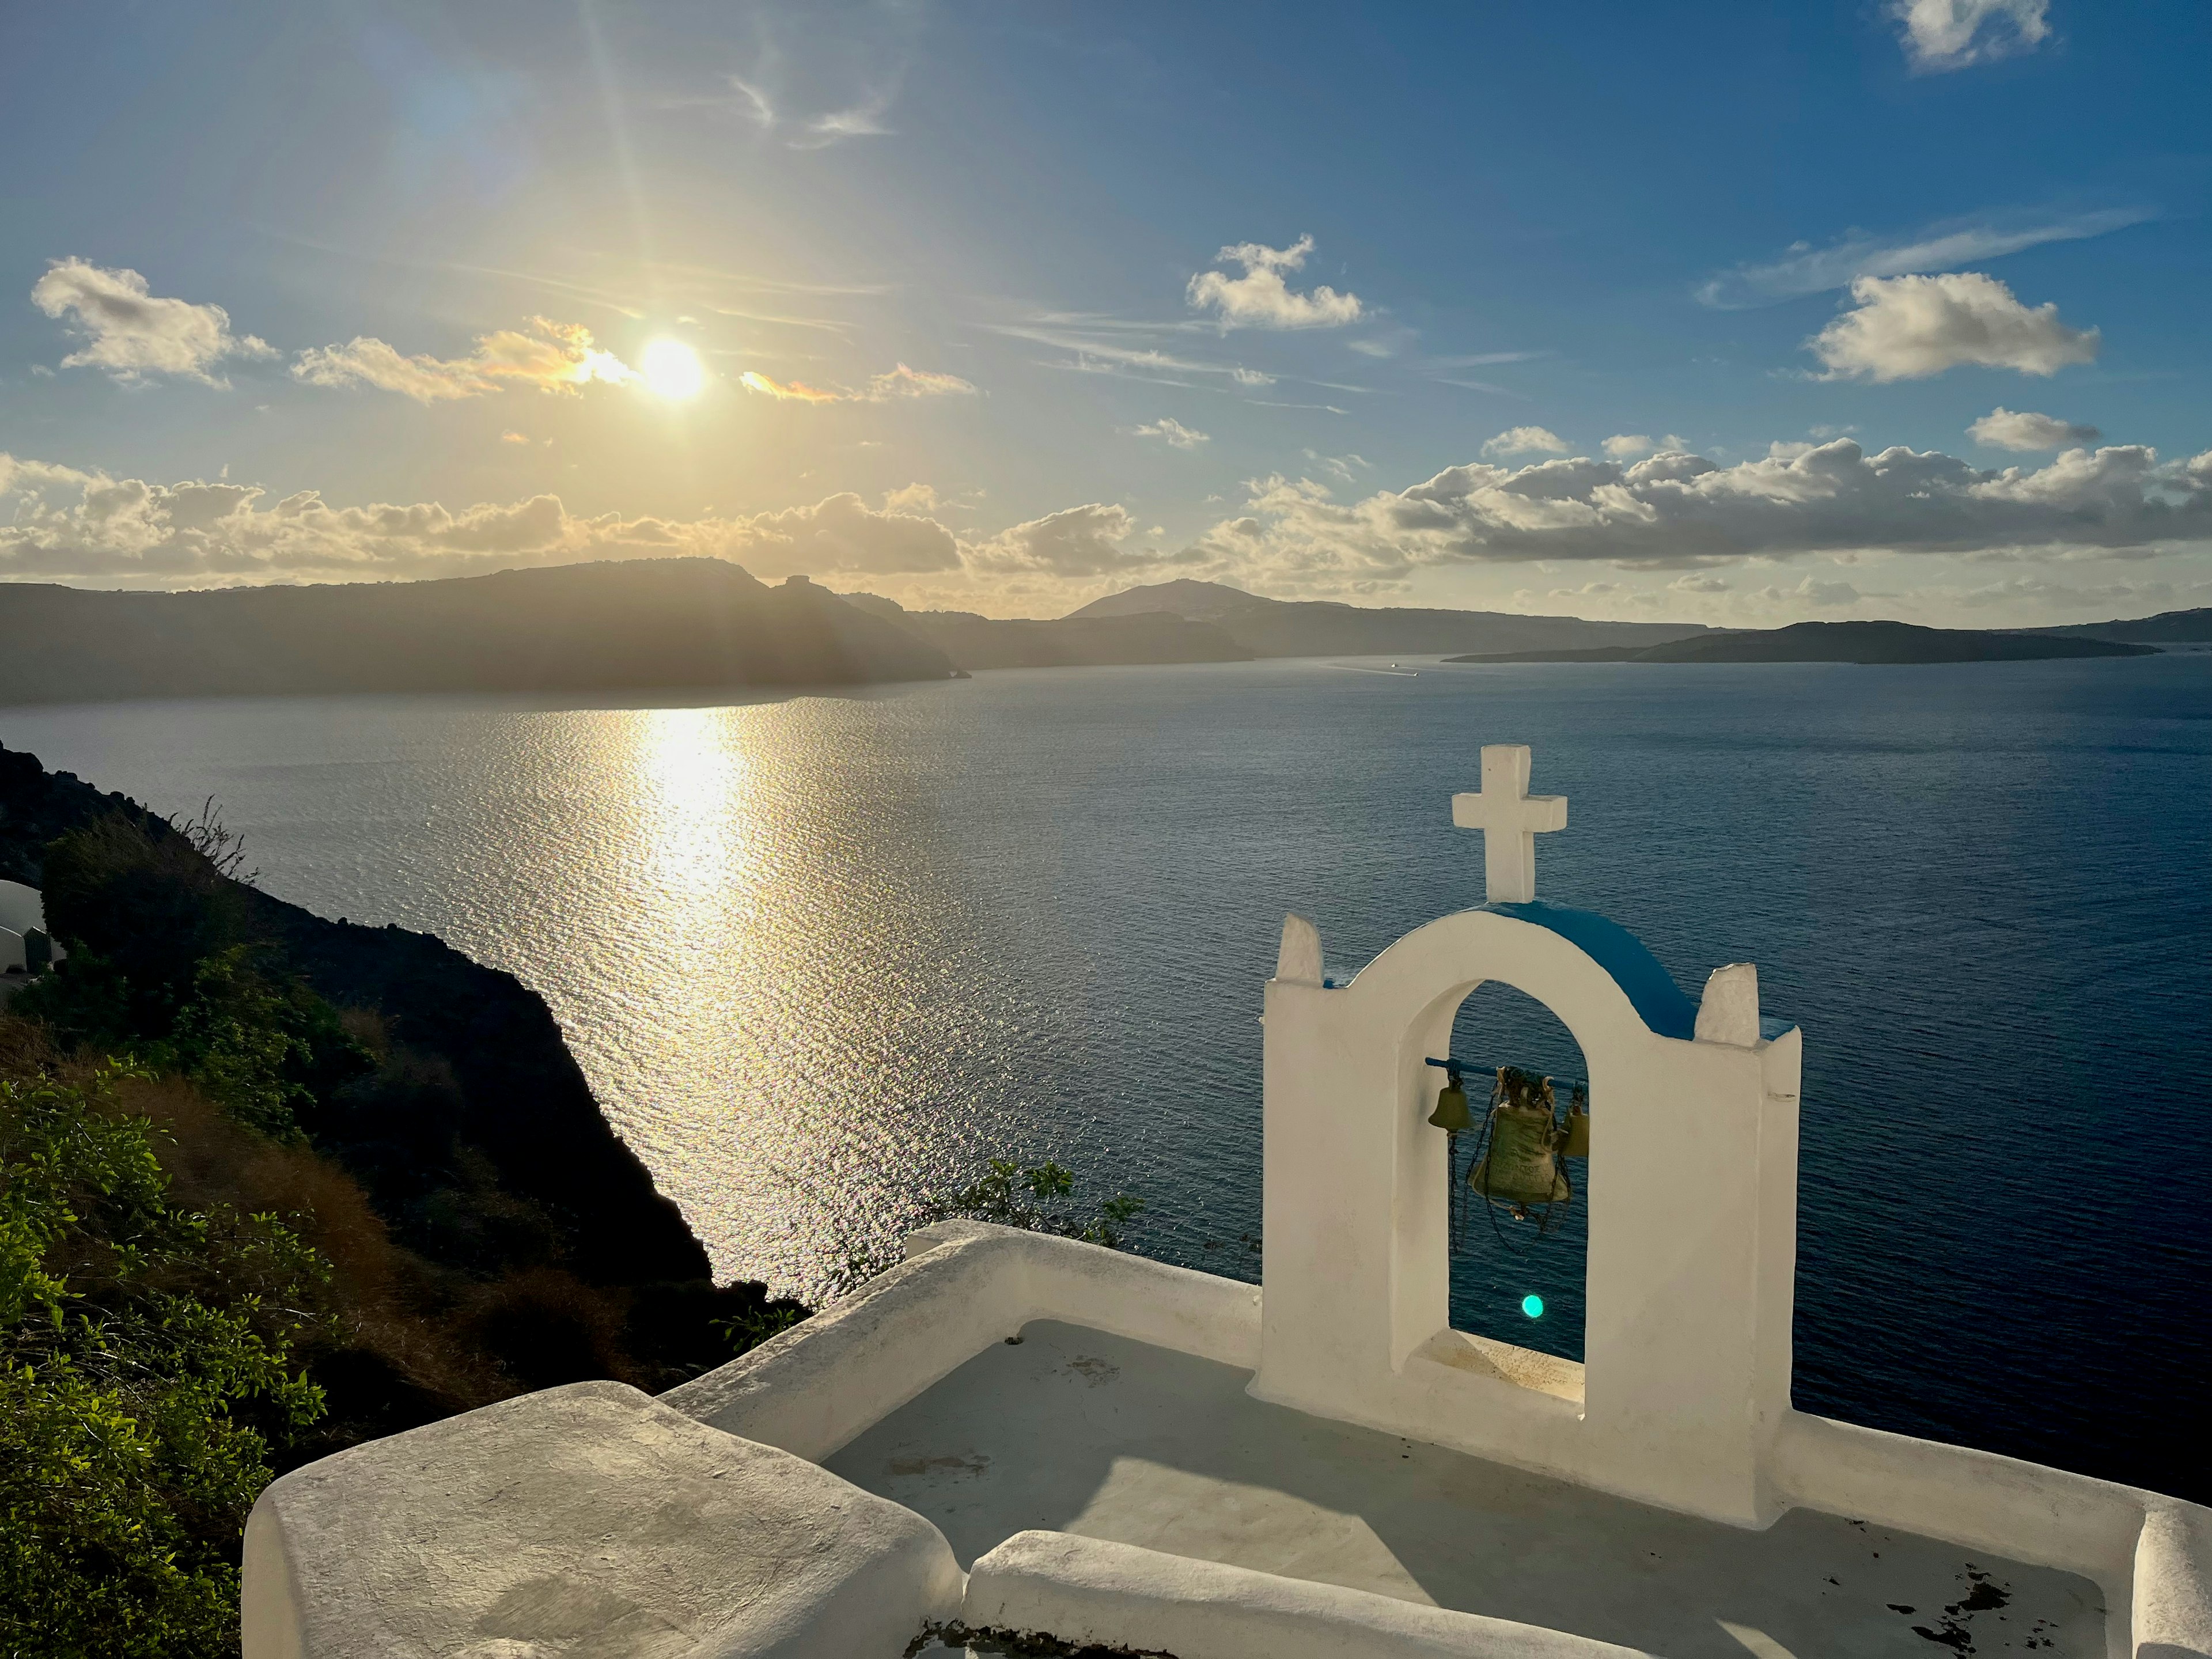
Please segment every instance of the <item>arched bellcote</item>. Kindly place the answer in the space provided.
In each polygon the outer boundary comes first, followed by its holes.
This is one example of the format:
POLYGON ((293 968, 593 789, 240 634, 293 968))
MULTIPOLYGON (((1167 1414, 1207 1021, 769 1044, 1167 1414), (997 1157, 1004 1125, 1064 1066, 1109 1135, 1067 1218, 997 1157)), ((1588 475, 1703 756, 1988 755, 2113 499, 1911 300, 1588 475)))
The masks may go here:
POLYGON ((1776 1510, 1766 1456, 1789 1395, 1800 1035, 1762 1036, 1755 969, 1741 963, 1715 970, 1695 1003, 1634 934, 1607 916, 1536 898, 1536 837, 1566 829, 1566 799, 1528 793, 1534 757, 1523 745, 1484 747, 1479 790, 1452 797, 1453 823, 1483 832, 1486 902, 1407 933, 1341 986, 1323 976, 1320 930, 1302 917, 1288 917, 1265 1012, 1266 1173, 1261 1361, 1252 1388, 1259 1396, 1575 1479, 1695 1514, 1762 1525, 1776 1510), (1449 1326, 1445 1135, 1426 1122, 1442 1074, 1425 1062, 1448 1052, 1453 1015, 1474 987, 1494 978, 1549 1007, 1582 1045, 1590 1082, 1589 1238, 1584 1366, 1576 1368, 1452 1331, 1449 1326))

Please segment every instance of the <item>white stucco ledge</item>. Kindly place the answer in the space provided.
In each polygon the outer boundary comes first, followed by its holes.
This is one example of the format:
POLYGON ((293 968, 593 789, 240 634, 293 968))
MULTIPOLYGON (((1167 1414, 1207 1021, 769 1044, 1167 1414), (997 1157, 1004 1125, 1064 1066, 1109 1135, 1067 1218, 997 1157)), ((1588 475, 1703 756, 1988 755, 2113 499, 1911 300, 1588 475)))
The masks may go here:
POLYGON ((718 1432, 621 1383, 586 1382, 525 1396, 335 1455, 273 1482, 253 1508, 244 1543, 243 1659, 895 1659, 925 1626, 958 1612, 963 1579, 943 1535, 925 1518, 784 1452, 718 1432))
POLYGON ((989 1346, 1016 1334, 1033 1319, 1059 1320, 1252 1370, 1259 1364, 1260 1287, 1079 1242, 981 1223, 948 1220, 919 1231, 907 1240, 908 1259, 816 1316, 732 1362, 659 1396, 666 1405, 722 1431, 816 1460, 827 1457, 989 1346))
POLYGON ((1062 1643, 1181 1656, 1182 1659, 1627 1659, 1637 1650, 1556 1631, 1114 1542, 1048 1530, 1018 1533, 975 1562, 960 1620, 968 1631, 1051 1636, 1062 1643))

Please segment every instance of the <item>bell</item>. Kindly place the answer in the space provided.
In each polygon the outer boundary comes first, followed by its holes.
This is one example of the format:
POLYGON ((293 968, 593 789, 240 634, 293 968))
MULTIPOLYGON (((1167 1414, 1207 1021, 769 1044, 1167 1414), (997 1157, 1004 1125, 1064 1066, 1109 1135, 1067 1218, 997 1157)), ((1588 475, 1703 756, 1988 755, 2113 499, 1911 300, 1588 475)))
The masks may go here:
POLYGON ((1571 1101, 1566 1118, 1565 1138, 1561 1156, 1572 1158, 1587 1158, 1589 1155, 1589 1121, 1585 1089, 1577 1085, 1571 1101))
POLYGON ((1457 1073, 1453 1072, 1439 1092, 1435 1108, 1426 1121, 1431 1124, 1454 1134, 1471 1130, 1474 1126, 1467 1093, 1457 1073))
POLYGON ((1503 1103, 1491 1109, 1487 1144, 1482 1158, 1468 1173, 1467 1184, 1490 1201, 1517 1206, 1550 1204, 1570 1199, 1572 1190, 1558 1163, 1561 1136, 1552 1113, 1540 1108, 1503 1103))

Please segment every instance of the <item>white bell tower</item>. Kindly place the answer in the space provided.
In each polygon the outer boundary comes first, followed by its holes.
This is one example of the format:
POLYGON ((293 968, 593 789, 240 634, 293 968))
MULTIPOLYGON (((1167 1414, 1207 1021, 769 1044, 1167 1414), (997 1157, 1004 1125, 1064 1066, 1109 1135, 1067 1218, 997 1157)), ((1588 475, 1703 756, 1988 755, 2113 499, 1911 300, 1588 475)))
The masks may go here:
POLYGON ((1250 1390, 1258 1396, 1741 1525, 1765 1525, 1778 1512, 1770 1452, 1790 1401, 1801 1035, 1760 1036, 1755 970, 1745 963, 1717 969, 1694 1006, 1635 938, 1605 917, 1534 901, 1534 836, 1565 828, 1565 799, 1528 795, 1529 750, 1497 745, 1482 750, 1482 792, 1453 798, 1454 823, 1485 830, 1487 904, 1435 921, 1398 940, 1342 987, 1323 984, 1318 930, 1291 915, 1265 1000, 1265 1213, 1261 1358, 1250 1390), (1586 1359, 1583 1366, 1452 1330, 1449 1322, 1447 1137, 1425 1121, 1442 1078, 1425 1060, 1445 1054, 1461 1001, 1490 979, 1513 986, 1552 1010, 1583 1048, 1591 1091, 1586 1359))

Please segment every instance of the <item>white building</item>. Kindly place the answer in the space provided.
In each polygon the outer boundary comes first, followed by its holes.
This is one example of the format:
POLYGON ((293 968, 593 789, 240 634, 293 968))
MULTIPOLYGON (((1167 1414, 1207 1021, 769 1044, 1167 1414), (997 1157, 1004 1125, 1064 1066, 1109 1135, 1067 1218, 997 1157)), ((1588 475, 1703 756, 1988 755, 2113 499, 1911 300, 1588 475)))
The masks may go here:
POLYGON ((42 899, 39 890, 9 880, 0 880, 0 975, 20 975, 60 960, 64 953, 46 935, 42 899))
POLYGON ((1790 1403, 1801 1034, 1762 1026, 1751 966, 1718 969, 1693 1006, 1632 936, 1602 918, 1534 900, 1534 836, 1565 826, 1565 800, 1528 796, 1526 749, 1485 749, 1481 793, 1455 799, 1455 822, 1485 832, 1489 902, 1408 933, 1343 985, 1326 980, 1315 927, 1290 917, 1265 1000, 1265 1243, 1261 1288, 1052 1237, 955 1221, 914 1235, 904 1263, 763 1347, 656 1400, 611 1382, 551 1389, 340 1454, 276 1481, 254 1510, 246 1553, 246 1659, 433 1654, 465 1659, 754 1655, 890 1659, 931 1632, 1014 1633, 1185 1659, 1524 1654, 1581 1659, 1630 1650, 1686 1659, 2057 1651, 2067 1659, 2173 1659, 2212 1654, 2212 1511, 2142 1490, 1800 1413, 1790 1403), (1458 1005, 1485 981, 1512 985, 1554 1012, 1583 1049, 1592 1105, 1585 1364, 1455 1331, 1449 1324, 1445 1135, 1427 1122, 1458 1005))

